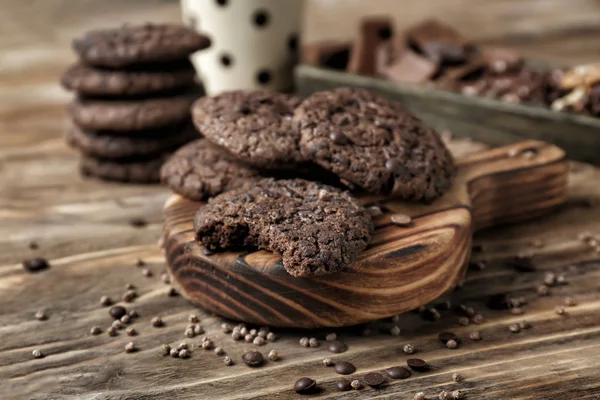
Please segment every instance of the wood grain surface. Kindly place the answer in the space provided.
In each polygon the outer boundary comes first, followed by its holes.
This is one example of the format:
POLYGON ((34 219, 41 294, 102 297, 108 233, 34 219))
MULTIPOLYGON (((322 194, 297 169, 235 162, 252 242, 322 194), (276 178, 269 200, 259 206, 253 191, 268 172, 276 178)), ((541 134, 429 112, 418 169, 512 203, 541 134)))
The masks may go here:
POLYGON ((348 326, 401 314, 425 305, 452 289, 464 278, 465 270, 471 251, 471 237, 474 230, 515 222, 520 222, 552 212, 566 200, 567 168, 564 151, 543 142, 528 141, 513 145, 473 154, 458 160, 458 173, 454 183, 447 193, 430 205, 412 204, 391 199, 366 195, 359 198, 362 204, 379 204, 385 211, 381 217, 374 220, 376 229, 368 247, 346 272, 329 276, 294 278, 285 271, 278 256, 266 251, 222 252, 207 257, 194 238, 193 217, 202 203, 187 200, 177 195, 172 196, 165 204, 165 249, 172 280, 183 296, 198 306, 226 317, 256 324, 284 327, 307 328, 348 326), (395 226, 390 220, 393 214, 407 214, 413 219, 409 227, 395 226), (527 151, 532 157, 523 157, 527 151))
MULTIPOLYGON (((424 391, 431 400, 443 389, 463 389, 467 399, 598 399, 600 395, 600 255, 577 237, 582 232, 600 233, 600 169, 577 163, 570 163, 568 202, 553 216, 509 227, 483 231, 475 236, 476 253, 472 261, 488 260, 483 271, 469 270, 463 288, 449 297, 456 304, 465 303, 484 315, 483 324, 458 325, 458 313, 442 310, 440 321, 424 321, 418 314, 408 313, 399 318, 400 336, 390 336, 390 320, 369 325, 373 336, 361 336, 363 328, 335 330, 350 348, 339 356, 327 352, 322 342, 326 331, 276 330, 280 339, 259 350, 277 349, 282 359, 250 370, 239 361, 243 351, 257 347, 232 340, 218 329, 222 321, 193 307, 181 297, 167 297, 168 286, 159 280, 166 261, 156 243, 162 228, 162 206, 170 193, 157 186, 116 185, 83 180, 76 173, 77 156, 65 146, 63 138, 67 125, 64 107, 69 98, 56 84, 59 73, 73 59, 67 45, 71 37, 89 28, 129 21, 178 19, 176 2, 130 0, 126 1, 49 0, 39 1, 8 0, 2 2, 0 50, 0 399, 225 399, 300 399, 292 390, 293 381, 302 376, 315 377, 323 391, 316 399, 411 399, 415 392, 424 391), (403 364, 408 357, 400 349, 409 342, 434 369, 401 381, 390 381, 380 390, 369 389, 337 393, 333 384, 341 377, 321 364, 323 357, 352 361, 358 367, 355 376, 403 364), (103 294, 119 299, 129 281, 137 286, 138 298, 127 307, 136 309, 141 316, 133 325, 140 335, 130 338, 122 332, 116 337, 89 335, 94 324, 106 329, 111 321, 106 309, 97 303, 103 294), (228 368, 217 355, 196 348, 188 361, 161 357, 160 344, 198 343, 199 339, 186 339, 183 334, 189 313, 196 313, 208 334, 236 363, 228 368), (488 296, 503 293, 528 299, 523 316, 485 308, 488 296), (550 288, 550 296, 539 297, 535 292, 546 272, 565 272, 567 284, 550 288), (49 270, 32 275, 23 270, 21 260, 42 255, 52 263, 49 270), (452 330, 464 340, 459 349, 445 349, 436 338, 439 332, 452 330), (508 260, 520 253, 534 253, 530 272, 518 272, 508 260), (560 317, 553 310, 568 294, 578 302, 560 317), (319 337, 321 347, 304 349, 297 342, 302 335, 319 337), (533 327, 513 335, 507 327, 526 318, 533 327), (141 256, 154 275, 147 279, 134 262, 141 256), (150 224, 140 229, 129 226, 130 217, 145 217, 150 224), (162 314, 167 324, 162 328, 152 328, 150 318, 162 314), (132 339, 141 350, 127 355, 123 346, 132 339), (33 313, 44 308, 50 318, 37 322, 33 313), (484 339, 473 343, 466 336, 477 329, 484 339), (450 379, 453 372, 460 372, 466 380, 456 384, 450 379), (47 355, 41 359, 32 358, 34 348, 47 355), (27 247, 33 239, 40 245, 36 251, 27 247)), ((585 59, 598 50, 597 42, 588 36, 587 47, 574 40, 556 50, 545 37, 542 49, 529 44, 533 52, 585 59)), ((482 145, 460 140, 451 144, 454 152, 472 152, 482 145)), ((557 21, 572 23, 580 13, 556 16, 557 21)), ((588 5, 584 12, 591 16, 597 1, 575 2, 588 5)), ((525 2, 504 0, 517 8, 525 2)), ((567 7, 570 2, 551 2, 567 7)))

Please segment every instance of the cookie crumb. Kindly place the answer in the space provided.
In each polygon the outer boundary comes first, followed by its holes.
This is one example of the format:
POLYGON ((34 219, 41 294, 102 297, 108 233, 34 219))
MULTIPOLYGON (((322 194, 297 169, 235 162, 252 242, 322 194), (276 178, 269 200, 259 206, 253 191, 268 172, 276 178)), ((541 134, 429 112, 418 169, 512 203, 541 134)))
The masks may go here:
POLYGON ((331 358, 324 358, 322 362, 324 366, 329 367, 334 365, 334 364, 331 358))
POLYGON ((164 326, 164 322, 163 320, 160 316, 156 316, 152 318, 151 322, 152 326, 156 327, 160 327, 164 326))
POLYGON ((223 355, 225 353, 222 347, 215 347, 214 352, 217 355, 223 355))
POLYGON ((276 350, 270 350, 270 352, 268 354, 268 358, 273 361, 277 361, 278 359, 278 354, 276 350))
POLYGON ((101 328, 97 326, 93 326, 90 330, 90 334, 93 335, 98 335, 102 333, 102 329, 101 328))
POLYGON ((565 307, 561 305, 557 306, 556 305, 555 310, 556 314, 560 315, 564 315, 565 313, 565 307))
POLYGON ((100 299, 100 305, 103 306, 109 306, 113 304, 112 299, 109 297, 105 295, 102 295, 100 299))
POLYGON ((458 345, 457 341, 451 339, 446 342, 447 349, 455 349, 459 346, 458 345))
POLYGON ((573 297, 567 296, 569 297, 565 297, 564 302, 565 305, 569 307, 575 306, 576 304, 576 302, 573 297))
POLYGON ((44 355, 42 351, 38 349, 36 349, 32 351, 32 354, 34 358, 39 359, 44 357, 44 355))
POLYGON ((549 294, 549 290, 548 286, 544 285, 540 285, 537 289, 537 293, 541 296, 545 296, 549 294))
POLYGON ((191 353, 190 352, 188 349, 183 349, 179 351, 178 357, 183 359, 188 358, 189 358, 191 353))
POLYGON ((424 392, 418 392, 413 396, 413 400, 425 400, 426 398, 424 392))
POLYGON ((332 341, 337 340, 337 336, 336 333, 330 333, 328 334, 327 334, 325 338, 327 342, 328 341, 332 341))
POLYGON ((135 352, 137 349, 134 343, 132 342, 130 342, 125 345, 125 351, 128 353, 135 352))
POLYGON ((362 385, 359 380, 352 380, 350 384, 353 389, 358 390, 362 387, 362 385))
POLYGON ((452 376, 452 380, 456 382, 460 382, 464 379, 460 373, 453 373, 452 376))
POLYGON ((228 356, 225 356, 223 360, 225 364, 225 365, 230 366, 233 364, 233 360, 228 356))
POLYGON ((399 336, 401 332, 401 330, 398 326, 394 325, 390 330, 390 334, 393 336, 399 336))
POLYGON ((303 337, 299 340, 299 344, 303 347, 309 347, 309 338, 305 337, 303 337))
POLYGON ((516 333, 520 332, 520 328, 519 325, 515 324, 511 324, 508 328, 512 333, 516 333))
POLYGON ((164 356, 168 356, 170 354, 171 350, 171 349, 170 345, 166 344, 163 344, 161 347, 162 355, 164 356))
POLYGON ((140 217, 134 217, 129 220, 129 223, 132 227, 137 228, 142 228, 147 226, 147 222, 144 218, 140 217))
POLYGON ((405 344, 403 347, 403 352, 407 354, 413 354, 414 352, 414 347, 410 344, 405 344))
POLYGON ((268 332, 266 336, 267 341, 272 342, 274 342, 277 338, 276 334, 272 332, 268 332))
POLYGON ((476 331, 472 332, 471 332, 469 336, 471 340, 476 341, 477 341, 481 340, 481 336, 480 332, 476 331))
POLYGON ((47 320, 48 317, 46 313, 42 310, 38 310, 34 315, 35 318, 40 321, 47 320))
POLYGON ((456 390, 451 393, 451 395, 452 399, 456 399, 456 400, 465 398, 464 397, 464 393, 460 390, 456 390))
POLYGON ((319 343, 317 339, 313 337, 312 336, 309 340, 309 346, 314 348, 319 346, 319 343))

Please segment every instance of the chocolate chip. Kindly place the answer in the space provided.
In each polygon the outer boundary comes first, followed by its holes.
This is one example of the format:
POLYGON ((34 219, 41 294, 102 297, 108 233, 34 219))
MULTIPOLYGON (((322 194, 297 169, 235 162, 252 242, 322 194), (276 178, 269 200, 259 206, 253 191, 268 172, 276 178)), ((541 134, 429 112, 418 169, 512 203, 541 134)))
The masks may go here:
POLYGON ((314 389, 316 385, 316 381, 310 378, 306 377, 302 377, 295 382, 294 386, 294 390, 296 393, 303 394, 309 393, 314 389))
POLYGON ((125 315, 126 315, 127 311, 124 306, 114 306, 109 309, 109 314, 116 320, 118 320, 125 315))
POLYGON ((430 368, 429 367, 425 361, 421 359, 415 358, 411 358, 413 359, 409 359, 406 361, 408 366, 413 370, 421 372, 426 371, 430 368))
POLYGON ((140 258, 137 258, 135 262, 135 265, 138 267, 144 266, 145 264, 144 260, 140 258))
POLYGON ((450 340, 458 341, 458 339, 457 335, 452 332, 443 332, 438 335, 438 339, 444 344, 445 344, 450 340))
POLYGON ((34 315, 37 320, 42 321, 47 319, 48 318, 46 313, 42 310, 38 310, 34 315))
POLYGON ((160 327, 164 326, 164 323, 161 317, 160 316, 156 316, 151 319, 151 324, 155 327, 160 327))
POLYGON ((36 349, 32 351, 32 354, 34 358, 39 359, 44 357, 44 355, 41 350, 37 349, 36 349))
POLYGON ((395 366, 389 368, 385 370, 386 374, 391 378, 396 379, 405 379, 411 376, 411 372, 407 369, 403 367, 399 366, 395 366))
POLYGON ((350 381, 346 380, 341 380, 337 382, 336 381, 336 386, 337 390, 342 392, 351 390, 352 388, 350 381))
POLYGON ((487 307, 494 310, 500 310, 509 309, 510 307, 510 303, 506 295, 507 294, 497 294, 489 297, 487 303, 487 307))
POLYGON ((327 346, 328 350, 329 351, 333 353, 341 353, 346 352, 347 348, 346 344, 338 340, 333 340, 328 342, 327 346))
POLYGON ((51 266, 50 265, 47 260, 43 258, 37 257, 38 258, 27 259, 29 260, 24 260, 22 264, 24 269, 31 273, 38 272, 49 268, 51 266))
POLYGON ((33 241, 29 242, 28 246, 30 250, 37 250, 39 247, 38 243, 36 241, 33 241))
POLYGON ((330 140, 332 140, 334 144, 339 145, 345 145, 349 143, 348 139, 343 133, 339 132, 334 132, 329 135, 330 140))
POLYGON ((140 217, 134 217, 129 220, 129 223, 132 227, 139 228, 145 227, 147 225, 147 221, 144 218, 140 217))
POLYGON ((393 214, 390 219, 392 223, 396 225, 406 227, 404 226, 409 226, 411 223, 411 217, 405 214, 393 214))
POLYGON ((366 374, 363 378, 367 385, 371 386, 372 387, 378 387, 382 384, 384 383, 385 379, 381 374, 374 372, 373 372, 366 374))
POLYGON ((348 375, 353 373, 356 371, 356 367, 351 363, 346 361, 336 362, 334 369, 336 373, 343 375, 348 375))
POLYGON ((399 162, 393 159, 387 159, 385 163, 385 168, 394 174, 398 175, 399 174, 403 171, 403 168, 399 162))
POLYGON ((264 361, 263 354, 257 351, 251 351, 244 354, 243 353, 242 359, 245 364, 252 367, 256 367, 262 365, 264 361))

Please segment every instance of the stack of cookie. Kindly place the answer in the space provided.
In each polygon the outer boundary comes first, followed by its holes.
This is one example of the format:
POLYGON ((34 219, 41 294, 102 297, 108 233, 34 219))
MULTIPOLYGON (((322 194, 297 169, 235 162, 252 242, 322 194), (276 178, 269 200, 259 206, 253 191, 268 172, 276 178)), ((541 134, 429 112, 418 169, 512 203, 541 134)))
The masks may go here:
POLYGON ((177 151, 161 170, 161 178, 173 191, 191 200, 209 202, 199 208, 194 221, 197 238, 208 252, 237 247, 256 247, 272 251, 282 257, 285 269, 294 276, 329 273, 342 270, 352 263, 369 242, 373 228, 368 211, 344 193, 343 189, 415 201, 431 202, 449 189, 455 173, 453 158, 436 132, 397 103, 377 97, 366 91, 341 88, 317 93, 302 101, 291 95, 268 92, 230 92, 197 100, 192 108, 193 122, 205 138, 194 141, 177 151), (331 175, 336 176, 336 187, 321 182, 332 182, 331 175))
POLYGON ((62 86, 78 94, 69 109, 73 124, 67 135, 68 143, 82 153, 81 170, 83 174, 109 180, 145 183, 158 181, 160 168, 165 160, 175 149, 199 136, 191 123, 190 106, 201 94, 201 88, 196 85, 194 69, 189 60, 190 53, 209 47, 209 39, 183 26, 146 24, 141 26, 130 26, 89 32, 79 39, 74 40, 73 47, 79 57, 78 61, 67 69, 61 79, 62 86))

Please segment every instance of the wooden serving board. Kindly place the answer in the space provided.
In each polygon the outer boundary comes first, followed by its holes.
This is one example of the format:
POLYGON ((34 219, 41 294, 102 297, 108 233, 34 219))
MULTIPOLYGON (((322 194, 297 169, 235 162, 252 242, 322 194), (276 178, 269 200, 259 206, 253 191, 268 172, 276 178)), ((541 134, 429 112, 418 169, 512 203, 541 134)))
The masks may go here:
POLYGON ((347 272, 329 276, 294 278, 284 270, 279 257, 266 251, 217 253, 208 257, 194 239, 192 217, 202 204, 174 195, 167 200, 164 211, 165 247, 170 274, 183 295, 194 304, 228 318, 264 325, 307 328, 345 326, 375 320, 410 311, 439 297, 457 285, 463 278, 470 255, 472 233, 476 230, 500 224, 519 222, 549 213, 564 202, 566 195, 568 167, 562 150, 552 145, 536 141, 527 141, 515 145, 473 154, 458 160, 459 173, 451 190, 431 205, 413 204, 380 197, 364 196, 360 198, 362 204, 378 203, 386 212, 375 220, 376 230, 369 246, 347 272), (401 227, 391 224, 390 217, 394 212, 411 215, 413 221, 410 227, 401 227))

